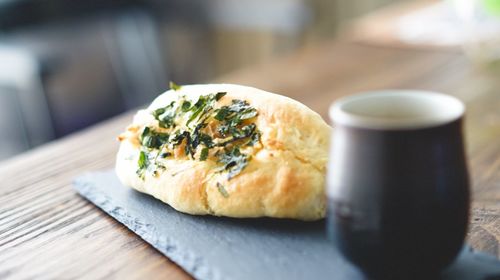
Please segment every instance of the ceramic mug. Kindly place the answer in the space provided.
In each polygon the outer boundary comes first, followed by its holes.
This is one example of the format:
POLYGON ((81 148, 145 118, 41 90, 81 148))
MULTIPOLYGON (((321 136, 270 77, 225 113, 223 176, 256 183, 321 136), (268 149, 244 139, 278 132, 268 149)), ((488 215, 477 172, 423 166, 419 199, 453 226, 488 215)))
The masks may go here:
POLYGON ((463 142, 462 124, 465 108, 462 102, 453 97, 439 93, 419 91, 396 90, 364 93, 340 99, 330 107, 330 116, 334 125, 327 179, 328 213, 327 223, 329 235, 335 242, 337 247, 345 257, 372 277, 408 279, 410 275, 423 279, 423 275, 435 274, 452 262, 462 247, 467 228, 469 208, 469 181, 463 142))

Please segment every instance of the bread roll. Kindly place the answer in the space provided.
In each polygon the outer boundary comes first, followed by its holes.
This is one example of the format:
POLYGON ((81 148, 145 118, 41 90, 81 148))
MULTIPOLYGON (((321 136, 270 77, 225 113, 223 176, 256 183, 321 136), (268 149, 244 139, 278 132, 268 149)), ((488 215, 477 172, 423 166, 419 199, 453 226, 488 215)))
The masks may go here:
POLYGON ((243 218, 250 217, 268 217, 316 220, 324 217, 326 205, 324 188, 330 128, 319 115, 304 105, 290 98, 245 86, 226 84, 210 84, 206 85, 190 85, 172 89, 157 97, 147 109, 138 111, 132 123, 119 138, 121 143, 116 162, 116 173, 123 184, 161 200, 181 212, 198 215, 211 215, 243 218))

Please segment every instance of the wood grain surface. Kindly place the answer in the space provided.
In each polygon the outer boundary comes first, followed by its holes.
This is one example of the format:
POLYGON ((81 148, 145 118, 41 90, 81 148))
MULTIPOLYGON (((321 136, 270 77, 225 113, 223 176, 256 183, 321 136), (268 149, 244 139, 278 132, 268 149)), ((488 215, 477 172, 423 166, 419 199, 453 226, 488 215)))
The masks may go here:
MULTIPOLYGON (((0 279, 165 279, 189 279, 189 275, 125 228, 76 194, 71 185, 72 178, 87 171, 112 168, 118 145, 116 137, 131 120, 131 112, 68 137, 41 147, 0 164, 0 279)), ((246 84, 283 94, 299 100, 318 112, 326 119, 328 105, 338 97, 360 91, 388 88, 406 88, 442 91, 458 97, 467 104, 466 131, 467 148, 473 184, 473 207, 468 240, 473 247, 499 257, 500 219, 500 84, 495 78, 500 72, 476 71, 461 54, 455 51, 427 50, 381 47, 345 42, 327 42, 306 49, 287 57, 222 77, 218 81, 246 84)))

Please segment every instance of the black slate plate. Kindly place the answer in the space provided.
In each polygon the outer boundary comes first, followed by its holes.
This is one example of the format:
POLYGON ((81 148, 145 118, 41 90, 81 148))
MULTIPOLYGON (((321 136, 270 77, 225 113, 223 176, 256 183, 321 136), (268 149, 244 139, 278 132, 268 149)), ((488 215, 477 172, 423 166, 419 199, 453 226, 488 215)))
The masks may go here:
MULTIPOLYGON (((236 219, 205 216, 193 216, 180 213, 167 205, 149 196, 135 191, 122 185, 112 171, 93 173, 81 176, 74 181, 75 188, 83 196, 133 231, 196 278, 209 280, 216 279, 319 279, 366 279, 359 271, 343 259, 327 239, 324 232, 324 222, 306 222, 272 219, 236 219)), ((500 262, 493 257, 465 248, 455 263, 444 272, 440 279, 500 279, 500 262)))

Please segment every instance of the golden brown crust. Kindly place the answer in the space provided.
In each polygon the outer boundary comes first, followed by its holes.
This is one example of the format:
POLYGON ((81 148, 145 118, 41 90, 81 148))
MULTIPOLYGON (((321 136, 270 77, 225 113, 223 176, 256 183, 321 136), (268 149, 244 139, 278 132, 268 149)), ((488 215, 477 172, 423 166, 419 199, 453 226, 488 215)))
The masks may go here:
POLYGON ((325 214, 325 199, 324 188, 330 128, 319 115, 300 103, 289 98, 248 87, 233 85, 219 84, 221 85, 205 85, 183 86, 180 91, 169 91, 157 98, 147 110, 138 111, 133 123, 121 137, 121 147, 117 156, 116 171, 122 183, 149 194, 167 203, 179 211, 192 214, 208 214, 235 217, 259 217, 263 216, 309 220, 321 219, 325 214), (136 173, 139 150, 137 134, 141 127, 154 122, 149 112, 166 104, 180 95, 195 96, 223 91, 228 93, 220 102, 228 104, 232 99, 244 99, 259 112, 254 122, 261 133, 260 144, 247 150, 253 155, 248 165, 240 174, 228 181, 226 175, 215 171, 216 164, 213 160, 202 161, 192 160, 179 155, 166 162, 165 170, 158 177, 146 176, 143 181, 136 173), (227 196, 220 190, 221 186, 227 192, 227 196))

